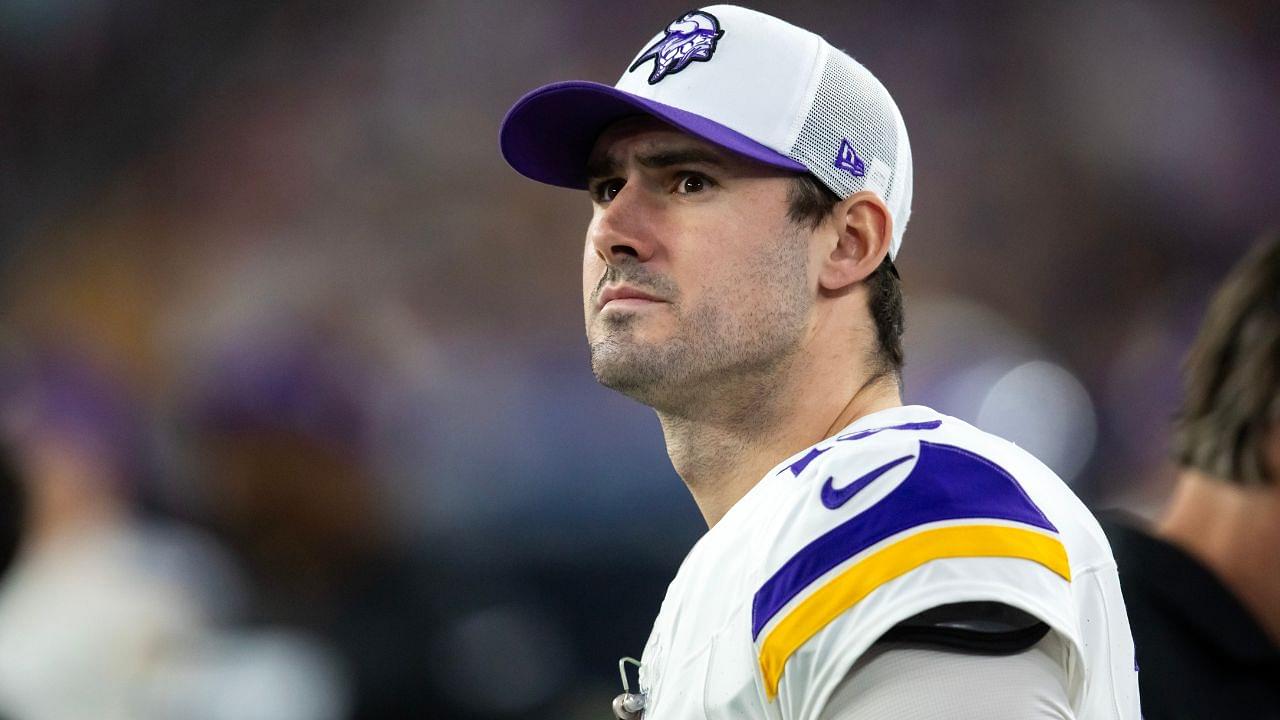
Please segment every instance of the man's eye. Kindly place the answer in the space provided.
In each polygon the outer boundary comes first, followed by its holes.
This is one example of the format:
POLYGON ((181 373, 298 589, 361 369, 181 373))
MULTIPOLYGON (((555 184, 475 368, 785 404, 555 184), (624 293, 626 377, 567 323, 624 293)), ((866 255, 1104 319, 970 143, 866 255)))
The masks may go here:
POLYGON ((620 179, 612 179, 599 182, 593 188, 592 192, 593 198, 599 202, 607 202, 612 200, 620 191, 624 185, 624 181, 620 179))
POLYGON ((703 176, 695 174, 689 174, 680 178, 677 184, 677 192, 681 194, 689 194, 702 192, 711 184, 709 180, 703 176))

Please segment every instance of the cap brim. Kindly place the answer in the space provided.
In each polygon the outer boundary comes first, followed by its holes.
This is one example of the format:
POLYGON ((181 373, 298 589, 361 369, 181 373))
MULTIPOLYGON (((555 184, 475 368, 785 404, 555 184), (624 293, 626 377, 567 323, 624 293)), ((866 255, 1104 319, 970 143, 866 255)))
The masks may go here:
POLYGON ((508 111, 500 130, 500 145, 503 156, 516 171, 534 180, 553 185, 578 189, 587 188, 586 164, 596 139, 612 123, 625 117, 641 114, 652 116, 722 148, 773 166, 799 172, 807 172, 804 165, 734 130, 696 114, 634 95, 600 83, 580 81, 553 83, 526 94, 508 111))

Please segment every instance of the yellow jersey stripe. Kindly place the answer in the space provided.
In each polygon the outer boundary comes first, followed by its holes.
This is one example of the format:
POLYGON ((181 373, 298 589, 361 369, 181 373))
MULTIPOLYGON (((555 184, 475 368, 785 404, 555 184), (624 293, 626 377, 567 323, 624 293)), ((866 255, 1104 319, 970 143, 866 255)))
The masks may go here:
POLYGON ((760 647, 759 660, 769 700, 775 699, 786 660, 820 630, 846 610, 854 606, 881 585, 935 559, 970 557, 1005 557, 1026 559, 1040 564, 1069 581, 1071 577, 1066 551, 1059 539, 1043 533, 1019 527, 984 525, 961 525, 931 529, 915 533, 872 554, 843 571, 800 603, 769 632, 760 647))

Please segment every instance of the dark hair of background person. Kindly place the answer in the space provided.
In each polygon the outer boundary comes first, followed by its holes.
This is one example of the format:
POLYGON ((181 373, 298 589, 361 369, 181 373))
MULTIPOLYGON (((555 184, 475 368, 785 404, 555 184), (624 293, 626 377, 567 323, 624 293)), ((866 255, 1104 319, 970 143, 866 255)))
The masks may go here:
POLYGON ((24 511, 24 500, 14 464, 5 448, 0 447, 0 577, 5 572, 16 553, 20 541, 24 511))
POLYGON ((1178 464, 1242 485, 1274 485, 1280 478, 1269 476, 1265 454, 1268 437, 1280 421, 1280 230, 1269 232, 1232 270, 1211 302, 1199 334, 1190 351, 1185 365, 1186 399, 1177 419, 1173 451, 1178 464))
MULTIPOLYGON (((902 339, 905 327, 904 305, 900 281, 891 259, 887 257, 867 280, 870 293, 869 309, 877 330, 879 372, 900 378, 904 362, 902 339)), ((801 174, 794 179, 789 192, 789 217, 794 222, 816 227, 841 199, 811 175, 801 174)))

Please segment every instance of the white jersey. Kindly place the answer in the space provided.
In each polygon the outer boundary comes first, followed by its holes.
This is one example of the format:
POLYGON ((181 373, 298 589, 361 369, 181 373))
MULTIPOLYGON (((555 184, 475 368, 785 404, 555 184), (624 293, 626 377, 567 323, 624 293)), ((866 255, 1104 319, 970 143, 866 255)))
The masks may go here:
POLYGON ((1068 692, 1075 717, 1087 720, 1140 718, 1134 650, 1112 553, 1103 532, 1085 506, 1052 471, 1017 446, 925 407, 908 405, 865 416, 838 434, 782 462, 757 483, 692 549, 669 588, 642 657, 639 683, 646 696, 645 720, 743 719, 814 720, 855 661, 890 628, 932 607, 963 602, 997 602, 1017 608, 1043 621, 1065 641, 1068 692))

